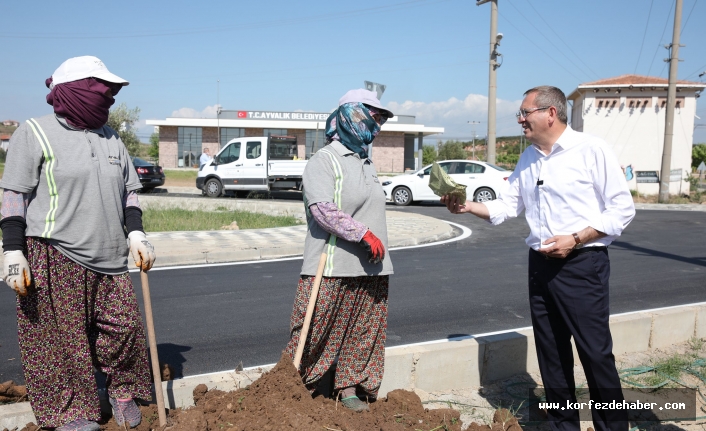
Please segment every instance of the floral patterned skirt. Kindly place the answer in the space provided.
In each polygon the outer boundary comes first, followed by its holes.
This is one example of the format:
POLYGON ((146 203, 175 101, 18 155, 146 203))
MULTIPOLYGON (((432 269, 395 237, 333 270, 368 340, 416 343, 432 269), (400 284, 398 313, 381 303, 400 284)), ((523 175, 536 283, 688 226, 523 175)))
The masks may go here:
MULTIPOLYGON (((389 276, 365 276, 361 277, 323 278, 302 358, 300 370, 305 384, 310 391, 314 390, 318 381, 338 357, 334 384, 335 390, 357 385, 372 398, 376 398, 384 372, 384 349, 386 337, 389 276)), ((291 338, 285 350, 293 358, 295 354, 305 316, 314 277, 304 275, 299 282, 291 318, 291 338)))
POLYGON ((110 396, 116 398, 133 398, 151 399, 151 385, 147 352, 142 320, 129 273, 112 276, 92 271, 72 261, 41 238, 27 237, 28 260, 33 280, 29 295, 17 299, 18 335, 25 378, 32 407, 39 424, 46 427, 57 427, 79 418, 97 421, 100 417, 100 408, 94 367, 107 375, 107 389, 110 396))

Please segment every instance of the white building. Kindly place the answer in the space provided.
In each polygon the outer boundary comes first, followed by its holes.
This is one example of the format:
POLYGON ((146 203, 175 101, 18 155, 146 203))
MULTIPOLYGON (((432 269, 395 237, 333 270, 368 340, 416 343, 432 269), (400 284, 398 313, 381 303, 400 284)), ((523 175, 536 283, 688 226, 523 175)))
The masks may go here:
MULTIPOLYGON (((660 191, 657 178, 661 176, 661 164, 664 140, 665 114, 668 80, 663 78, 633 75, 622 76, 581 84, 567 97, 572 103, 571 124, 573 129, 601 137, 611 145, 626 173, 631 188, 645 194, 656 194, 660 191)), ((691 160, 696 102, 706 83, 678 81, 673 133, 671 165, 673 179, 686 177, 691 171, 691 160)), ((671 181, 670 194, 688 191, 688 183, 681 181, 671 181)))
MULTIPOLYGON (((198 157, 205 148, 209 148, 212 154, 216 154, 227 142, 234 138, 253 136, 285 136, 296 140, 298 148, 298 158, 307 159, 324 145, 324 131, 326 120, 331 113, 227 110, 219 112, 218 118, 209 119, 199 118, 167 118, 163 120, 147 120, 145 124, 159 127, 159 139, 160 165, 168 168, 197 166, 198 157)), ((427 126, 416 123, 415 116, 397 115, 386 122, 373 142, 372 159, 379 172, 392 173, 402 172, 407 169, 415 169, 422 166, 417 157, 425 136, 444 133, 444 128, 427 126)))

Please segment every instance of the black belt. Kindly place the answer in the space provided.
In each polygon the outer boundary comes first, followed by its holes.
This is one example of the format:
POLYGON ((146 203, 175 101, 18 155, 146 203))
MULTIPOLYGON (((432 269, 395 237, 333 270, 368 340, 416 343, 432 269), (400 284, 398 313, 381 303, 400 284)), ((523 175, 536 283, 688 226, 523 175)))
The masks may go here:
POLYGON ((547 260, 564 260, 569 258, 583 253, 592 252, 606 251, 608 246, 591 246, 589 247, 584 247, 575 249, 571 252, 564 258, 553 257, 540 252, 536 250, 532 249, 530 250, 541 256, 547 260))

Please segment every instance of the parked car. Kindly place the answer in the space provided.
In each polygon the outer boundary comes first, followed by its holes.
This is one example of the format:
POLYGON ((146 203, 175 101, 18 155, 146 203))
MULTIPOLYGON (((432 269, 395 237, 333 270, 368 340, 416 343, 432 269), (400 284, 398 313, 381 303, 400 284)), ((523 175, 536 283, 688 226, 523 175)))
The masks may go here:
POLYGON ((140 158, 136 157, 132 157, 132 161, 142 185, 142 192, 148 192, 157 187, 164 185, 165 179, 163 168, 155 165, 140 158))
MULTIPOLYGON (((494 200, 505 185, 511 172, 503 168, 486 162, 463 160, 447 160, 438 162, 441 168, 457 183, 466 185, 467 197, 477 202, 483 202, 494 200)), ((391 201, 398 205, 404 206, 416 201, 431 200, 439 200, 439 196, 435 195, 428 186, 432 164, 410 174, 395 176, 382 183, 387 201, 391 201)))

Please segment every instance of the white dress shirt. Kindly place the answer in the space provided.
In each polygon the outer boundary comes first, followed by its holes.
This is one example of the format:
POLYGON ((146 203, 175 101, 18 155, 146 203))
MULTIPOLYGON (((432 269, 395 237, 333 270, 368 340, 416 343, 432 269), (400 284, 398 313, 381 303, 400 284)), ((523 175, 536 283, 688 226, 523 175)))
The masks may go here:
POLYGON ((209 163, 213 158, 205 153, 202 153, 199 160, 199 164, 202 165, 209 163))
POLYGON ((517 217, 524 209, 531 233, 526 240, 527 245, 536 250, 548 246, 541 243, 556 235, 565 235, 577 232, 589 226, 608 235, 589 243, 584 246, 606 246, 619 236, 635 216, 634 204, 626 181, 617 159, 604 140, 597 137, 574 131, 568 125, 547 156, 537 146, 532 145, 523 152, 516 168, 508 180, 507 188, 499 193, 498 199, 485 203, 489 211, 491 224, 497 225, 511 217, 517 217))

